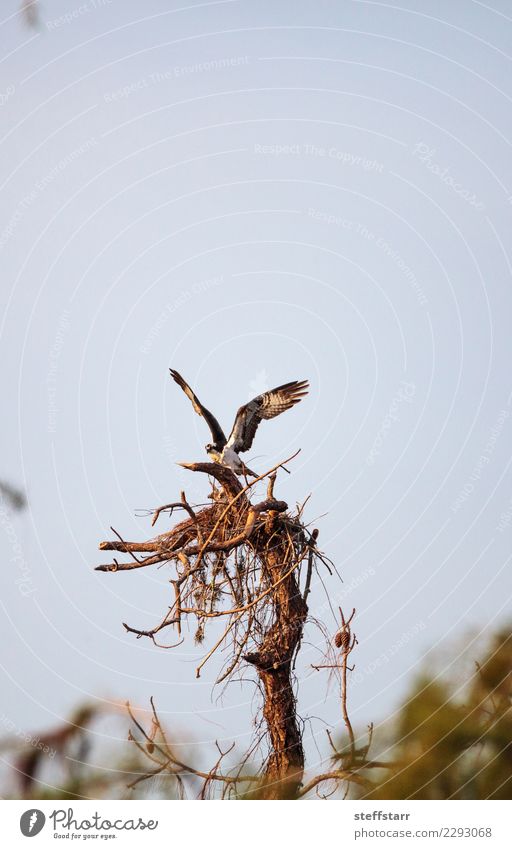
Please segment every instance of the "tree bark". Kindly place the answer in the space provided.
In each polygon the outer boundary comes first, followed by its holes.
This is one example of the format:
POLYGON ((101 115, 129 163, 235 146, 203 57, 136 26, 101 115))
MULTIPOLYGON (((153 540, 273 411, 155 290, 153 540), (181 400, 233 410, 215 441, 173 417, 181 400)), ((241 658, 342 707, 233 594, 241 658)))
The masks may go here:
MULTIPOLYGON (((307 605, 302 596, 294 572, 280 583, 274 594, 274 618, 257 651, 244 656, 246 660, 256 667, 263 689, 264 697, 263 715, 267 725, 271 751, 266 765, 264 786, 261 795, 266 799, 294 798, 302 782, 304 767, 304 753, 302 745, 302 737, 298 722, 292 676, 292 661, 301 640, 308 611, 307 605)), ((263 568, 267 571, 269 583, 275 584, 290 567, 286 562, 285 550, 287 542, 281 541, 276 545, 279 529, 272 531, 272 543, 268 537, 263 568)))

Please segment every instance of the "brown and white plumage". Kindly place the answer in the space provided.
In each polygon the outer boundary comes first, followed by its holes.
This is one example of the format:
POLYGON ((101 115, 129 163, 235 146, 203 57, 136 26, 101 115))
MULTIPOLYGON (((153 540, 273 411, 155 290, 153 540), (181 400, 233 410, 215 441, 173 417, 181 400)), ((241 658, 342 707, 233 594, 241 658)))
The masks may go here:
POLYGON ((307 381, 292 381, 265 392, 255 398, 238 409, 233 427, 227 442, 227 446, 233 449, 237 454, 247 451, 251 448, 259 423, 264 419, 271 419, 290 409, 302 399, 307 393, 309 386, 307 381))
POLYGON ((180 374, 176 370, 170 369, 170 373, 176 383, 180 386, 192 403, 194 410, 205 419, 211 431, 215 447, 221 452, 227 441, 223 431, 219 423, 213 414, 203 406, 191 388, 180 374))
POLYGON ((217 419, 201 403, 191 388, 177 371, 170 370, 172 376, 191 401, 196 412, 206 420, 212 434, 213 443, 205 446, 208 453, 215 461, 227 465, 239 474, 249 472, 237 454, 250 450, 253 443, 258 426, 263 419, 271 419, 290 409, 307 394, 309 386, 308 381, 293 381, 282 385, 263 393, 238 409, 230 435, 227 439, 217 419))

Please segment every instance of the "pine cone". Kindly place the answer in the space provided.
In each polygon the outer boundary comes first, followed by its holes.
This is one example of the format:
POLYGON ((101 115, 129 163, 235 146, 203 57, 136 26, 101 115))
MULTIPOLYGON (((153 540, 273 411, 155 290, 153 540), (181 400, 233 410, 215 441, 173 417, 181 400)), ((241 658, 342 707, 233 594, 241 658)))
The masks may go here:
POLYGON ((337 648, 342 648, 346 650, 350 644, 350 635, 348 631, 341 630, 336 633, 334 639, 334 643, 337 648))

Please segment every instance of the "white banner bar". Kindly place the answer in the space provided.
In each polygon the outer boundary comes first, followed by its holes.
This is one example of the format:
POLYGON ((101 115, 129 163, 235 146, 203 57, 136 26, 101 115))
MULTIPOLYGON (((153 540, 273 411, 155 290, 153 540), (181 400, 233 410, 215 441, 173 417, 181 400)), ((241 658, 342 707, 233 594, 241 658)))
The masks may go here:
POLYGON ((126 801, 91 801, 59 802, 42 800, 29 803, 21 801, 0 801, 2 845, 6 847, 27 846, 28 839, 35 838, 34 847, 81 845, 100 846, 107 842, 116 847, 140 846, 144 849, 172 849, 176 846, 192 849, 256 849, 328 847, 343 849, 347 847, 435 847, 474 846, 507 849, 512 846, 510 834, 510 803, 505 801, 467 802, 368 802, 334 801, 270 802, 126 801))

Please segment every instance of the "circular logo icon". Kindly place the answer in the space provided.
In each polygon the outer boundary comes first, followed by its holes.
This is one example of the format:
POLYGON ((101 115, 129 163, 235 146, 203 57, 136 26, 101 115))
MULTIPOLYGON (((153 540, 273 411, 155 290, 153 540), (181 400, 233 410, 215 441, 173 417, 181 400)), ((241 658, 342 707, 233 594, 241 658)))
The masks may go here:
POLYGON ((30 809, 23 813, 20 819, 20 829, 23 835, 27 837, 31 837, 40 833, 45 823, 45 815, 40 809, 30 809))

